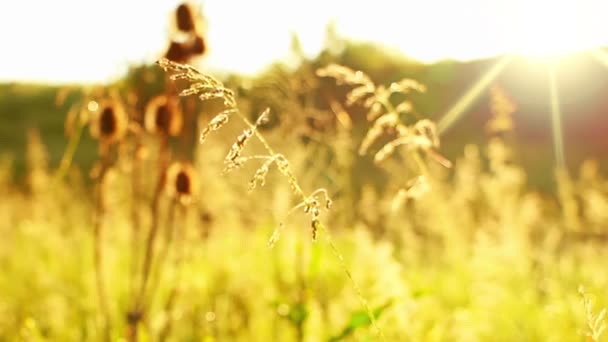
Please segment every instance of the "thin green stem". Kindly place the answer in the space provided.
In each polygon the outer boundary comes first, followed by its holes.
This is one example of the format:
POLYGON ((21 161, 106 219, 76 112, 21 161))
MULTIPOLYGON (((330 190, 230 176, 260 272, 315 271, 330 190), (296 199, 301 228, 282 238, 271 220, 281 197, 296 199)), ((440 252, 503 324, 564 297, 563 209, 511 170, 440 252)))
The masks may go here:
POLYGON ((165 341, 171 333, 173 321, 172 316, 172 312, 180 290, 181 279, 183 275, 183 262, 185 251, 185 228, 186 224, 183 224, 186 220, 188 209, 186 206, 178 204, 177 199, 174 203, 172 210, 180 209, 180 215, 182 218, 182 225, 181 229, 174 225, 174 220, 171 219, 172 224, 171 235, 176 235, 170 240, 176 240, 174 245, 178 245, 173 249, 175 253, 173 263, 173 267, 176 271, 176 273, 172 288, 167 298, 164 308, 166 320, 159 334, 159 341, 165 341))
POLYGON ((338 249, 335 244, 334 244, 328 229, 321 222, 320 227, 324 234, 332 252, 339 261, 341 266, 347 277, 350 281, 356 293, 359 300, 364 307, 370 319, 372 325, 376 331, 381 340, 385 341, 386 339, 384 335, 377 322, 377 319, 371 307, 365 297, 364 297, 361 289, 358 285, 349 269, 343 256, 338 249))
POLYGON ((142 266, 142 274, 140 286, 138 292, 135 296, 132 311, 129 320, 129 328, 130 334, 136 342, 139 322, 144 315, 145 302, 144 302, 154 257, 155 243, 159 226, 160 216, 160 205, 162 192, 166 179, 166 171, 168 166, 170 155, 168 137, 162 136, 160 140, 159 155, 159 175, 151 205, 152 220, 148 234, 146 238, 146 242, 142 266))
POLYGON ((56 172, 55 177, 55 181, 60 181, 64 177, 72 163, 73 158, 81 138, 84 126, 79 117, 77 117, 75 121, 76 121, 76 127, 75 131, 71 135, 68 144, 60 162, 59 168, 56 172))
POLYGON ((151 281, 149 291, 148 293, 150 305, 154 300, 155 293, 162 282, 164 269, 167 267, 169 257, 176 233, 176 212, 180 204, 177 199, 174 199, 171 204, 168 215, 165 236, 165 242, 158 253, 157 261, 151 276, 153 280, 151 281))
MULTIPOLYGON (((273 156, 277 154, 276 153, 266 140, 262 134, 256 129, 254 129, 254 133, 258 139, 262 144, 269 154, 273 156)), ((297 182, 292 184, 296 193, 301 197, 304 202, 309 198, 305 194, 303 190, 297 182)), ((239 116, 252 130, 255 126, 251 121, 244 116, 241 112, 237 110, 236 112, 239 116)))
POLYGON ((98 302, 102 316, 102 325, 104 340, 109 342, 111 338, 111 319, 106 286, 103 258, 103 219, 105 214, 103 185, 106 174, 110 166, 109 146, 101 146, 101 162, 99 175, 95 193, 95 207, 93 227, 94 249, 94 264, 96 285, 98 298, 98 302))
MULTIPOLYGON (((335 245, 325 225, 320 224, 321 228, 324 232, 329 245, 335 257, 338 258, 342 268, 346 274, 358 297, 361 303, 364 307, 378 335, 382 341, 386 340, 382 331, 379 327, 375 316, 368 302, 363 295, 362 291, 353 277, 345 261, 343 256, 335 245)), ((275 155, 275 152, 265 139, 262 134, 255 130, 256 136, 270 155, 275 155)), ((295 191, 302 197, 302 201, 305 202, 309 199, 297 182, 294 185, 295 191)), ((247 125, 253 128, 255 126, 243 115, 238 111, 236 112, 247 125)))

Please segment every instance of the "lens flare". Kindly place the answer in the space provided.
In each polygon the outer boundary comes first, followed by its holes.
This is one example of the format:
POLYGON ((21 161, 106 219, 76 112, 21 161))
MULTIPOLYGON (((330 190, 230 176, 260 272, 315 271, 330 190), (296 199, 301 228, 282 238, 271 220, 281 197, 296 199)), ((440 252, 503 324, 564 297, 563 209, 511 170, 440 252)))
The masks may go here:
POLYGON ((548 66, 549 70, 549 86, 551 111, 552 131, 554 147, 556 167, 559 169, 565 169, 565 160, 563 135, 561 117, 562 118, 557 87, 557 74, 555 66, 552 64, 548 66))
POLYGON ((503 57, 486 72, 454 105, 444 116, 438 123, 438 131, 441 135, 450 128, 462 115, 487 87, 501 72, 509 63, 513 57, 512 55, 507 55, 503 57))

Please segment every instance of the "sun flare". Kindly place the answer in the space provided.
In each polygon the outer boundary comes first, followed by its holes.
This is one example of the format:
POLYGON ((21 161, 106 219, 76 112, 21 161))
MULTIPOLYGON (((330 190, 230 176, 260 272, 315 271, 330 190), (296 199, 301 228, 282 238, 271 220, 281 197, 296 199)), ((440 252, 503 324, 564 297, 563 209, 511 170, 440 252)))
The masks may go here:
POLYGON ((520 11, 519 34, 519 43, 516 49, 519 54, 538 60, 553 61, 564 55, 597 46, 599 42, 595 41, 589 33, 593 28, 594 9, 588 6, 589 1, 564 1, 539 0, 524 2, 520 11))
MULTIPOLYGON (((321 10, 304 2, 267 0, 239 4, 239 15, 235 14, 234 5, 224 0, 200 1, 208 24, 209 53, 205 67, 254 74, 276 59, 288 58, 292 32, 297 34, 307 55, 314 56, 323 47, 327 22, 335 22, 337 31, 342 37, 376 42, 393 48, 414 59, 429 63, 444 59, 469 60, 513 53, 535 58, 542 62, 570 52, 608 45, 608 27, 603 19, 608 11, 608 0, 449 0, 403 1, 377 0, 371 8, 366 3, 341 0, 326 2, 321 10), (261 20, 246 13, 275 13, 271 20, 261 20), (234 30, 236 22, 247 30, 234 30), (245 51, 248 58, 241 58, 245 51)), ((0 1, 0 32, 14 32, 26 16, 44 30, 18 30, 18 34, 4 34, 5 46, 19 46, 19 53, 5 54, 0 65, 0 80, 33 80, 47 82, 80 82, 107 81, 122 76, 130 64, 155 61, 166 45, 168 13, 180 0, 168 0, 145 3, 145 15, 137 15, 143 9, 141 1, 127 2, 116 0, 85 2, 74 0, 57 0, 50 3, 37 1, 36 10, 32 13, 29 2, 13 1, 0 1), (92 12, 98 18, 112 17, 112 25, 89 25, 92 12), (65 21, 45 14, 50 12, 72 13, 65 21), (137 25, 132 24, 137 16, 137 25), (45 50, 44 58, 39 54, 45 50), (37 44, 23 44, 31 41, 37 44)))

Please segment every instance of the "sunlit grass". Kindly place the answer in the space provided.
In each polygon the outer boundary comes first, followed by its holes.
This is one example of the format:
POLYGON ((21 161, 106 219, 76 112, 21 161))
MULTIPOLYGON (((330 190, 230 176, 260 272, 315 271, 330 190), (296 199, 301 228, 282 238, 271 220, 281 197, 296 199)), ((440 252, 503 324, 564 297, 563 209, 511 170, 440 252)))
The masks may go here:
MULTIPOLYGON (((447 111, 437 124, 418 110, 417 99, 435 90, 408 77, 382 83, 374 74, 337 64, 340 58, 329 53, 312 62, 299 54, 302 64, 294 69, 278 67, 259 78, 226 77, 224 81, 189 65, 192 60, 206 56, 207 42, 201 19, 187 4, 176 9, 170 41, 159 64, 166 73, 132 73, 124 82, 84 94, 66 121, 67 149, 57 167, 48 161, 45 142, 34 128, 27 133, 25 184, 14 184, 9 161, 0 162, 0 309, 0 340, 49 341, 384 341, 578 341, 600 341, 605 324, 608 276, 605 270, 608 211, 608 182, 593 162, 582 164, 579 173, 558 172, 555 192, 540 193, 528 185, 528 173, 518 163, 514 135, 517 103, 496 80, 514 58, 514 54, 498 58, 447 111), (443 156, 440 135, 453 128, 491 85, 491 117, 485 126, 488 140, 480 145, 467 145, 451 160, 443 156), (90 172, 91 185, 73 160, 85 133, 96 139, 98 160, 90 172)), ((566 169, 557 60, 544 57, 538 60, 548 71, 548 96, 556 167, 566 169)), ((552 54, 562 43, 546 34, 543 50, 552 54)), ((565 13, 561 6, 546 22, 554 24, 565 13)), ((608 66, 608 56, 599 52, 593 55, 608 66)), ((245 48, 233 57, 246 58, 245 48)), ((294 54, 300 52, 294 39, 294 54)))

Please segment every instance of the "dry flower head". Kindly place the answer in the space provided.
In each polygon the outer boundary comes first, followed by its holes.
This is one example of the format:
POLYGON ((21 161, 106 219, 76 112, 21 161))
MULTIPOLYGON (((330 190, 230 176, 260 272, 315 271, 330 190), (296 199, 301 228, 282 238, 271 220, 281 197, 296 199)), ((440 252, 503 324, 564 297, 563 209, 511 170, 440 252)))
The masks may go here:
POLYGON ((165 95, 158 95, 150 100, 147 105, 145 114, 144 123, 146 130, 151 133, 169 136, 176 136, 180 134, 183 123, 182 113, 179 105, 177 101, 165 95))
POLYGON ((180 203, 185 204, 190 203, 197 193, 198 187, 198 182, 196 172, 194 168, 190 163, 182 162, 173 162, 167 170, 167 174, 165 188, 169 197, 179 201, 180 203))
POLYGON ((185 80, 191 83, 189 87, 181 91, 179 95, 184 96, 196 95, 202 101, 219 98, 223 99, 226 109, 222 111, 213 118, 201 132, 199 139, 201 143, 204 142, 210 132, 217 131, 227 123, 231 115, 237 112, 235 96, 233 91, 224 87, 222 83, 213 77, 202 73, 195 68, 191 66, 174 62, 167 59, 162 59, 156 63, 166 71, 171 73, 170 80, 185 80))
POLYGON ((90 124, 90 134, 104 144, 112 144, 121 140, 127 132, 128 120, 127 114, 121 104, 115 100, 107 100, 102 102, 97 111, 93 113, 90 124))
POLYGON ((346 102, 348 106, 359 102, 368 109, 367 118, 372 124, 359 147, 359 155, 365 155, 373 144, 382 136, 387 133, 396 134, 395 138, 383 146, 374 154, 374 162, 380 163, 394 153, 398 147, 405 147, 410 150, 421 151, 445 167, 451 167, 451 163, 437 152, 439 145, 439 137, 435 124, 427 119, 420 119, 413 125, 405 125, 401 120, 400 115, 405 114, 418 116, 410 100, 406 99, 395 106, 391 103, 391 96, 396 93, 407 94, 414 92, 426 92, 426 87, 413 79, 405 78, 386 86, 382 85, 376 86, 366 74, 361 71, 356 71, 340 65, 331 64, 316 71, 319 77, 330 77, 335 79, 338 84, 349 85, 353 87, 347 94, 346 102))
POLYGON ((190 46, 187 42, 171 41, 168 46, 166 51, 164 57, 172 61, 177 62, 183 63, 188 61, 191 57, 190 46))
MULTIPOLYGON (((321 225, 319 219, 322 208, 329 209, 331 206, 331 200, 326 189, 318 189, 307 195, 300 186, 292 170, 290 163, 284 155, 275 152, 260 133, 257 128, 266 122, 269 113, 268 109, 261 113, 256 122, 252 123, 238 111, 233 90, 225 88, 221 82, 210 76, 202 73, 195 68, 191 66, 173 62, 166 59, 157 62, 163 69, 171 74, 170 79, 175 80, 186 80, 190 83, 189 87, 180 92, 180 96, 187 96, 196 95, 203 101, 218 98, 222 99, 226 109, 215 116, 201 132, 200 141, 204 141, 210 132, 218 130, 227 123, 231 115, 237 114, 248 127, 237 137, 226 156, 224 172, 228 172, 239 167, 248 161, 263 160, 262 164, 257 170, 249 183, 250 190, 263 185, 271 166, 276 165, 277 169, 287 180, 293 193, 302 200, 287 213, 286 218, 299 209, 303 209, 304 213, 311 217, 312 237, 316 239, 318 230, 321 225), (243 157, 242 153, 247 143, 254 135, 264 147, 267 154, 243 157)), ((269 239, 270 247, 277 241, 280 231, 284 226, 282 222, 269 239)))
POLYGON ((204 55, 207 49, 206 41, 203 35, 198 34, 193 37, 191 42, 190 45, 190 52, 195 55, 204 55))
POLYGON ((175 9, 175 24, 177 29, 183 32, 188 32, 195 31, 197 27, 197 19, 196 10, 191 3, 182 3, 175 9))
POLYGON ((513 130, 514 124, 512 116, 517 108, 513 101, 509 98, 504 89, 498 86, 491 87, 491 105, 492 119, 487 123, 486 129, 491 133, 501 133, 513 130))

